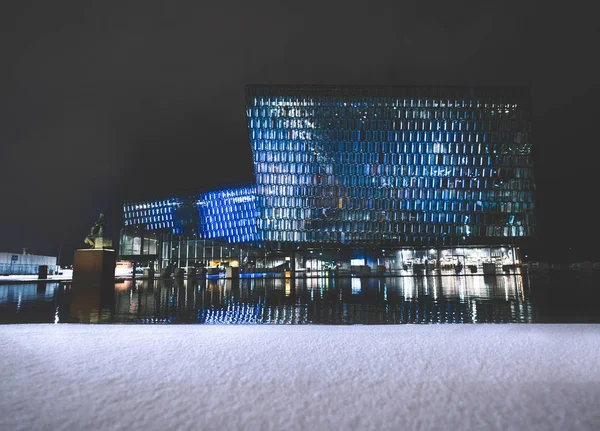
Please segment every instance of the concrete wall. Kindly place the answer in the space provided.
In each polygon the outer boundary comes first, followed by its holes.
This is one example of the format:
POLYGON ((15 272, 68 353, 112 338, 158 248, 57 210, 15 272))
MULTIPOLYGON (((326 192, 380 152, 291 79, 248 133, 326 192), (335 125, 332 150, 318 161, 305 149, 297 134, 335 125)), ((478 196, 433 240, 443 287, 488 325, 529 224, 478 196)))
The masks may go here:
POLYGON ((47 265, 49 273, 53 273, 56 271, 57 257, 51 256, 44 256, 27 254, 0 252, 0 275, 38 275, 39 265, 47 265))
POLYGON ((51 256, 45 256, 29 254, 12 253, 4 252, 0 252, 0 264, 28 264, 56 266, 57 262, 57 257, 51 256), (13 256, 17 257, 16 261, 13 261, 13 256))

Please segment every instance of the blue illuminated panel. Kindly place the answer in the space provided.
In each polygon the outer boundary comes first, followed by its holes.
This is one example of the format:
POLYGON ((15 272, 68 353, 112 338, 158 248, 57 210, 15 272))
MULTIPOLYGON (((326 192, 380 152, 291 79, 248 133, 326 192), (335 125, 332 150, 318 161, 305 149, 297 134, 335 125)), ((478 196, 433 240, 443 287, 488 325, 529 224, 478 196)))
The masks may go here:
POLYGON ((205 193, 198 196, 192 196, 155 201, 128 203, 124 204, 124 226, 140 227, 150 231, 162 231, 207 239, 216 239, 231 243, 254 243, 257 237, 256 224, 256 218, 258 214, 256 206, 256 187, 244 187, 233 189, 223 190, 205 193))
POLYGON ((486 239, 528 237, 534 234, 533 178, 530 136, 530 100, 527 88, 393 87, 322 87, 248 86, 247 91, 247 112, 257 185, 258 227, 259 240, 270 242, 424 245, 432 244, 479 243, 486 239))
POLYGON ((211 192, 200 195, 198 202, 198 208, 200 224, 199 229, 200 237, 210 239, 221 239, 231 243, 255 242, 257 237, 256 224, 257 211, 256 204, 256 187, 240 188, 211 192))
POLYGON ((179 216, 178 210, 183 204, 184 199, 180 198, 171 198, 162 200, 138 202, 136 203, 124 203, 123 208, 124 226, 139 227, 152 231, 159 230, 170 231, 175 234, 183 232, 184 223, 179 216))

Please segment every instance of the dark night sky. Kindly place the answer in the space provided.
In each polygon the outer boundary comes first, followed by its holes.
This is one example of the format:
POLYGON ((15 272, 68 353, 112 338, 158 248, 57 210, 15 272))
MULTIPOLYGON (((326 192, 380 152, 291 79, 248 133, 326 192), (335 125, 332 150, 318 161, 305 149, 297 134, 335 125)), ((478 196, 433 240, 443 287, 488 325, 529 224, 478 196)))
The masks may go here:
POLYGON ((0 251, 19 251, 26 246, 31 253, 55 255, 62 243, 64 262, 78 248, 101 210, 108 214, 109 230, 116 242, 122 200, 160 197, 201 190, 226 183, 252 181, 253 176, 244 105, 244 84, 372 84, 531 85, 534 107, 534 135, 538 180, 539 232, 545 245, 554 241, 561 250, 598 241, 595 213, 598 134, 592 132, 599 120, 598 20, 591 10, 544 9, 530 1, 502 2, 395 1, 391 2, 285 2, 119 1, 112 2, 48 1, 4 3, 0 16, 2 65, 0 73, 0 196, 0 251))

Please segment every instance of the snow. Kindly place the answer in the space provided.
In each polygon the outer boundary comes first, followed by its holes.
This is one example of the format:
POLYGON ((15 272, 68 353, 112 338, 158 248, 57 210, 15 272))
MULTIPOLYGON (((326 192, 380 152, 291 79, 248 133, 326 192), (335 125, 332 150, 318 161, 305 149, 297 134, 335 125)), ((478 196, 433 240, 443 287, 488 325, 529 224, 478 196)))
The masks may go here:
MULTIPOLYGON (((21 281, 28 282, 35 282, 40 281, 38 275, 18 275, 13 274, 7 275, 0 276, 0 283, 7 282, 16 282, 21 281)), ((73 270, 67 269, 61 269, 59 274, 52 274, 47 276, 47 278, 41 281, 68 281, 72 280, 73 270)))
POLYGON ((477 324, 467 325, 334 326, 92 325, 0 325, 0 430, 163 430, 170 429, 193 430, 299 430, 303 429, 384 430, 414 429, 533 430, 600 430, 600 325, 477 324))

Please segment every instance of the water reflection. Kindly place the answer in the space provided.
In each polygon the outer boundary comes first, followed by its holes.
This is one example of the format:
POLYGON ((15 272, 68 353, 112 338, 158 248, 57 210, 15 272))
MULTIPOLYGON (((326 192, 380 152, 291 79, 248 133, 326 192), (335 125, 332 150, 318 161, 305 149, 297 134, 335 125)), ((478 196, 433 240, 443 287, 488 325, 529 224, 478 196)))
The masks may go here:
POLYGON ((222 279, 201 280, 192 283, 187 280, 126 281, 116 285, 113 322, 160 323, 249 324, 256 323, 279 324, 306 324, 310 323, 333 324, 433 323, 488 322, 532 322, 531 306, 523 297, 521 276, 510 275, 493 277, 437 277, 363 278, 261 279, 226 280, 222 279))
MULTIPOLYGON (((0 321, 4 323, 25 322, 132 323, 268 324, 361 324, 527 322, 552 321, 548 304, 556 305, 539 292, 554 291, 543 284, 551 280, 530 280, 519 274, 485 276, 428 276, 414 277, 245 279, 232 281, 223 279, 197 280, 169 279, 145 280, 125 280, 106 286, 82 286, 53 283, 43 284, 0 285, 0 321), (532 294, 531 283, 540 287, 532 294)), ((586 314, 588 321, 600 320, 596 311, 593 315, 586 314)), ((592 289, 594 282, 582 283, 582 287, 592 289)), ((574 318, 563 314, 563 322, 574 318)), ((581 307, 573 310, 581 314, 581 307)))
POLYGON ((30 283, 16 283, 4 285, 0 285, 0 323, 28 323, 51 322, 44 316, 53 314, 56 308, 54 303, 55 293, 58 283, 54 282, 34 282, 30 283))

